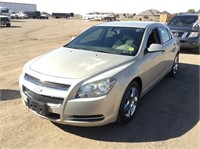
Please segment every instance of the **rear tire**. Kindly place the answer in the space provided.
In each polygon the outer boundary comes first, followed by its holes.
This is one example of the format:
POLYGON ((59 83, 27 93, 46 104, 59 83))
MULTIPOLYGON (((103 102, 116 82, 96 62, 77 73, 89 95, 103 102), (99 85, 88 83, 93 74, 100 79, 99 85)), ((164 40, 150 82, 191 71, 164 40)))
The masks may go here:
POLYGON ((177 54, 174 60, 172 68, 169 74, 171 74, 169 75, 174 77, 177 73, 179 64, 179 54, 177 54))
POLYGON ((140 88, 137 82, 135 81, 133 81, 127 88, 123 96, 120 107, 118 115, 118 122, 124 124, 125 124, 131 121, 132 120, 134 115, 136 111, 138 101, 140 97, 140 88))

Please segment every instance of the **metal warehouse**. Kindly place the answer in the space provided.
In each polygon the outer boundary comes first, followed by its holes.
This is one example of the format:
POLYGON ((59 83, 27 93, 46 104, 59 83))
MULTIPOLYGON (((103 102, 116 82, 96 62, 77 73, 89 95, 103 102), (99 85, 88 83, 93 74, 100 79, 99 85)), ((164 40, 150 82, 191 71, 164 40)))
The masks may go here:
POLYGON ((19 3, 8 2, 4 2, 0 1, 0 7, 5 7, 11 10, 12 11, 17 12, 32 11, 36 11, 37 9, 37 5, 35 4, 19 3))

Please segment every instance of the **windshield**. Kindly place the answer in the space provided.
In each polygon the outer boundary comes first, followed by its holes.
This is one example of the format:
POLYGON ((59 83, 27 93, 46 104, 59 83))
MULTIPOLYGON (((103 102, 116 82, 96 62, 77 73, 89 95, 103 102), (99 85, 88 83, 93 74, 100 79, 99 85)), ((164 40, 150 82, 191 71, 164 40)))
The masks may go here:
POLYGON ((97 52, 101 52, 113 54, 128 55, 132 56, 137 54, 143 36, 144 30, 143 28, 136 28, 120 27, 100 26, 94 26, 83 33, 70 42, 69 44, 65 45, 65 47, 79 49, 84 50, 88 50, 97 52))
POLYGON ((192 26, 198 18, 197 16, 176 16, 173 18, 172 19, 169 23, 168 25, 173 26, 192 26))

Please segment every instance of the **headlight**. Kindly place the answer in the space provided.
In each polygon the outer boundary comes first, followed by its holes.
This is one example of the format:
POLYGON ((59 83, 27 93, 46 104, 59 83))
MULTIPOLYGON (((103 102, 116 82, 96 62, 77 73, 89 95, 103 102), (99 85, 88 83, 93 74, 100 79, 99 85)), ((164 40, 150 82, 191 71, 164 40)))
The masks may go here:
POLYGON ((199 32, 191 32, 189 35, 189 37, 197 37, 199 34, 199 32))
POLYGON ((109 79, 105 79, 90 83, 87 84, 80 87, 76 96, 78 98, 88 98, 102 96, 106 94, 111 90, 114 85, 116 81, 116 79, 112 78, 107 78, 109 79))

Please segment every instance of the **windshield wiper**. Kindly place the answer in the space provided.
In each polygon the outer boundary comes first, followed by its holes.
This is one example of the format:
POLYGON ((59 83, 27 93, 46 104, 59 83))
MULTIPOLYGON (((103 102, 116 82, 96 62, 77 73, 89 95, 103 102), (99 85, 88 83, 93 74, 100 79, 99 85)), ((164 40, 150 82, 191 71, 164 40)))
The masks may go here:
POLYGON ((80 50, 89 50, 87 49, 82 47, 72 46, 67 45, 67 46, 64 47, 75 49, 80 50))
POLYGON ((64 45, 64 47, 76 49, 81 49, 75 46, 66 45, 65 47, 64 45))
POLYGON ((110 53, 110 52, 102 50, 95 50, 98 52, 106 53, 110 53))

